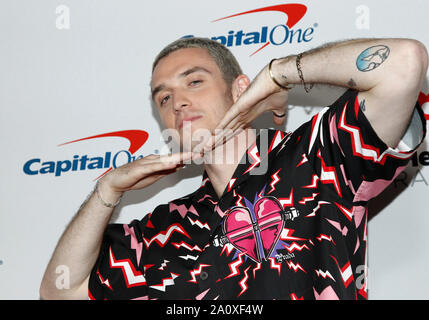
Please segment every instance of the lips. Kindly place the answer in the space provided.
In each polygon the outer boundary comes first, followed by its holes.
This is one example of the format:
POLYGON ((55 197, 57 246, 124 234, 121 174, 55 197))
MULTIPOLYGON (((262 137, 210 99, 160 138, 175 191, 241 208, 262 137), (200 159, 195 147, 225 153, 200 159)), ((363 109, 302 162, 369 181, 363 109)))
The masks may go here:
POLYGON ((191 122, 196 120, 202 118, 202 116, 191 116, 193 117, 188 117, 181 120, 178 127, 180 130, 183 126, 185 121, 186 122, 191 122))

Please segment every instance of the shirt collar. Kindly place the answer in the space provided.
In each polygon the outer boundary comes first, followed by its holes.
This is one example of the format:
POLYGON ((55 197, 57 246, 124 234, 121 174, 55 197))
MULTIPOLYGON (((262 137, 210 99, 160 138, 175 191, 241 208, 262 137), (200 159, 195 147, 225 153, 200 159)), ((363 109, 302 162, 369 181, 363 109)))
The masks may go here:
POLYGON ((269 155, 275 150, 279 149, 281 142, 285 142, 286 138, 291 134, 279 130, 269 129, 262 129, 257 136, 255 141, 247 150, 241 159, 238 165, 224 191, 220 199, 217 195, 209 178, 206 171, 204 171, 200 187, 194 194, 193 201, 212 207, 216 206, 218 203, 225 195, 244 182, 252 175, 263 175, 267 172, 269 164, 269 155))

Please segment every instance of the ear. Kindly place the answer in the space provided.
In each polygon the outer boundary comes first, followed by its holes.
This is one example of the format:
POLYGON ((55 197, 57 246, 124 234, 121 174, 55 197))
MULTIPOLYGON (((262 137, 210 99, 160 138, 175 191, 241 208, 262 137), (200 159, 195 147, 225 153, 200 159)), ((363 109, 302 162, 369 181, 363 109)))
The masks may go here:
POLYGON ((233 81, 231 89, 233 99, 234 103, 236 102, 243 92, 247 89, 250 84, 250 80, 248 76, 243 74, 241 74, 233 81))

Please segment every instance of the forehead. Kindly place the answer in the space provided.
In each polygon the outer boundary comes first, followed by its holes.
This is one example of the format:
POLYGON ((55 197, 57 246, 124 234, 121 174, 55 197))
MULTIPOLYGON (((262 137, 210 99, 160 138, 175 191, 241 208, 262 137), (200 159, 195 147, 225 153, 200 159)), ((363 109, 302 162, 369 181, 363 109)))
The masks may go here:
POLYGON ((188 69, 195 67, 203 67, 208 70, 214 75, 220 74, 220 71, 215 61, 205 48, 185 48, 176 50, 160 60, 154 70, 152 76, 151 84, 152 88, 162 82, 167 81, 176 77, 180 74, 188 69))

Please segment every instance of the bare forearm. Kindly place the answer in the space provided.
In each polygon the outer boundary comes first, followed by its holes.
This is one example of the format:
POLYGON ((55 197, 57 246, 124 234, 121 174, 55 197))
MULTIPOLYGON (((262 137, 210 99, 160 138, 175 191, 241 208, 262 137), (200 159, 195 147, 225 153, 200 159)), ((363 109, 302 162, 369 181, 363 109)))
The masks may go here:
POLYGON ((302 74, 300 78, 296 64, 296 56, 287 57, 274 62, 273 68, 276 79, 285 83, 302 84, 302 77, 307 84, 314 83, 325 84, 353 88, 364 92, 382 84, 399 83, 410 86, 422 81, 424 75, 418 51, 423 50, 417 41, 409 39, 357 39, 342 42, 332 43, 303 53, 300 65, 302 74))
POLYGON ((358 97, 361 108, 378 136, 389 146, 396 147, 408 126, 417 98, 423 84, 427 69, 428 59, 427 51, 423 44, 415 40, 407 39, 358 39, 331 44, 303 53, 300 60, 298 56, 293 56, 278 60, 273 68, 276 79, 283 81, 282 85, 293 84, 305 84, 304 88, 309 88, 310 84, 319 83, 351 88, 359 91, 358 97))
MULTIPOLYGON (((83 205, 66 229, 59 241, 45 272, 41 287, 41 297, 47 299, 76 299, 85 298, 87 293, 87 281, 92 268, 98 256, 104 231, 112 215, 113 209, 103 205, 94 191, 83 205), (58 287, 57 282, 58 277, 57 268, 66 269, 69 276, 67 287, 62 286, 58 287)), ((112 199, 115 197, 112 197, 105 191, 106 197, 112 199)))

